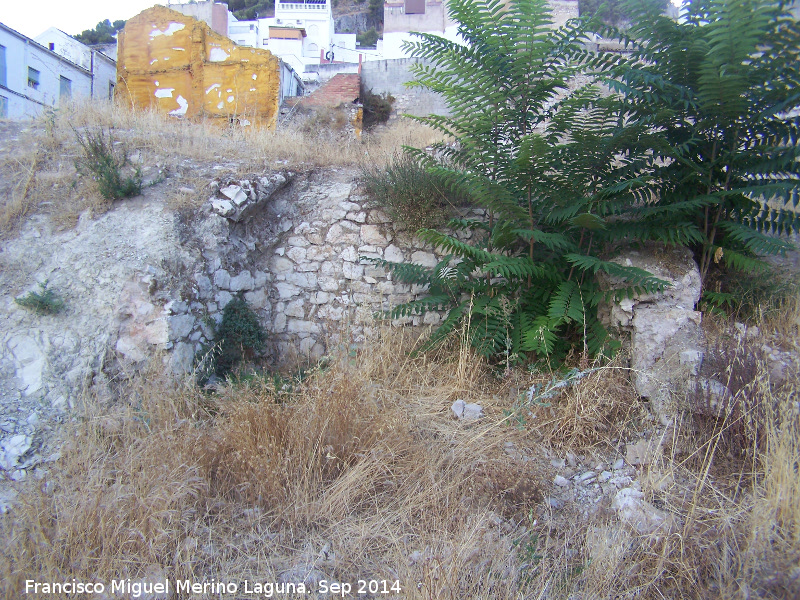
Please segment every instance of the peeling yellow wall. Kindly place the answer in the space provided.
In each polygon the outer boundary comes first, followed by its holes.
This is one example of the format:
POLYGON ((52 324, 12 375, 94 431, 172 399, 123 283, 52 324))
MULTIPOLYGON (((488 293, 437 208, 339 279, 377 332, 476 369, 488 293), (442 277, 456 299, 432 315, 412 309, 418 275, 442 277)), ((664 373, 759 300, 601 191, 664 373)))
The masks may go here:
POLYGON ((280 73, 280 60, 269 51, 238 46, 231 40, 216 33, 204 23, 162 6, 155 6, 127 21, 125 28, 118 37, 117 79, 116 94, 118 101, 127 101, 137 107, 156 107, 161 111, 175 116, 191 118, 212 118, 226 125, 232 121, 244 124, 275 126, 279 109, 280 73))

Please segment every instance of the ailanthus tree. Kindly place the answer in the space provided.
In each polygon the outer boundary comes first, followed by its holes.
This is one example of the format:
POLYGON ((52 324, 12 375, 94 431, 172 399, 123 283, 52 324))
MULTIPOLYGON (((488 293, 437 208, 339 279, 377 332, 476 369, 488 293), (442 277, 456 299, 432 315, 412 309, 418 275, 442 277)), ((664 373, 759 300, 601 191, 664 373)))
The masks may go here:
POLYGON ((671 224, 689 228, 704 281, 713 262, 723 262, 730 268, 749 271, 765 268, 758 255, 781 253, 792 246, 776 235, 799 231, 800 217, 797 208, 800 185, 800 85, 800 29, 784 3, 770 0, 693 0, 683 5, 684 18, 676 22, 658 13, 647 0, 629 0, 625 8, 633 18, 628 41, 634 51, 632 59, 620 62, 604 79, 619 94, 633 120, 648 127, 666 142, 653 150, 658 159, 650 186, 661 208, 669 212, 671 224))
MULTIPOLYGON (((595 312, 602 295, 595 276, 601 270, 622 282, 618 293, 629 293, 636 289, 657 290, 663 283, 643 271, 610 262, 612 248, 628 237, 627 219, 646 198, 641 194, 652 165, 650 146, 657 143, 646 125, 629 126, 622 105, 588 85, 569 95, 570 83, 582 72, 603 62, 583 50, 584 27, 578 22, 554 31, 546 0, 518 0, 507 5, 497 0, 454 0, 448 4, 466 44, 460 45, 431 34, 418 34, 420 39, 406 48, 427 62, 415 66, 416 84, 442 94, 450 110, 450 116, 428 116, 419 119, 458 141, 456 145, 439 144, 432 153, 408 148, 409 153, 487 211, 484 219, 452 221, 451 228, 477 230, 479 242, 467 244, 454 235, 423 229, 417 235, 451 254, 434 269, 375 261, 393 270, 398 280, 429 285, 429 296, 395 308, 393 317, 442 308, 449 313, 430 341, 434 344, 467 319, 471 341, 481 353, 513 359, 529 352, 541 357, 562 356, 575 344, 585 358, 600 351, 608 340, 595 312)), ((686 241, 680 230, 669 233, 677 243, 686 241)))
POLYGON ((755 252, 777 253, 789 247, 788 242, 765 234, 797 230, 798 216, 786 204, 797 200, 797 88, 797 26, 784 17, 780 6, 757 0, 700 0, 693 2, 686 23, 671 22, 644 0, 629 3, 635 24, 628 41, 636 51, 629 57, 590 54, 583 48, 586 22, 575 22, 553 31, 545 0, 454 0, 448 4, 466 44, 461 45, 427 33, 405 48, 428 63, 416 65, 416 84, 443 95, 451 115, 418 118, 458 141, 455 145, 441 144, 432 152, 408 148, 408 152, 486 210, 485 219, 453 221, 451 228, 481 231, 477 242, 465 243, 456 235, 421 229, 418 236, 451 253, 434 269, 375 261, 391 269, 399 280, 429 286, 428 296, 393 309, 392 317, 445 309, 448 315, 430 341, 434 344, 467 319, 471 341, 482 354, 512 358, 528 352, 540 357, 561 356, 576 344, 585 358, 602 350, 608 338, 596 315, 597 304, 609 295, 600 291, 596 275, 603 271, 620 283, 615 295, 660 288, 664 283, 641 271, 611 261, 622 247, 651 240, 695 247, 705 276, 711 260, 724 260, 735 267, 756 267, 755 252), (608 94, 588 85, 569 91, 580 74, 593 76, 616 92, 608 94), (764 198, 770 198, 773 208, 764 208, 764 198))

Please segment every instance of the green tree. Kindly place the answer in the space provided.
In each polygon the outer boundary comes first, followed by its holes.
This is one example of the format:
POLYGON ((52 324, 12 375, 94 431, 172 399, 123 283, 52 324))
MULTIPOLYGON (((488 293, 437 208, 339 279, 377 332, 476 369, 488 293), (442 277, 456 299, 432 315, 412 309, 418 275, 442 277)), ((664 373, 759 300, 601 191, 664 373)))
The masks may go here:
POLYGON ((426 33, 405 48, 428 62, 415 66, 416 84, 442 94, 452 114, 418 119, 455 139, 457 144, 438 144, 433 153, 409 148, 410 154, 473 199, 486 211, 485 219, 450 222, 457 235, 422 229, 417 235, 450 253, 435 269, 375 260, 393 271, 399 280, 428 286, 428 296, 395 308, 392 317, 445 309, 448 315, 430 340, 434 344, 466 319, 472 344, 487 356, 562 356, 575 344, 585 358, 602 350, 607 334, 597 320, 596 307, 609 293, 601 293, 596 275, 602 271, 619 283, 614 295, 657 290, 664 284, 645 272, 621 266, 610 259, 625 246, 651 240, 694 247, 704 278, 714 260, 739 269, 759 269, 757 254, 776 254, 792 247, 786 240, 771 235, 798 231, 800 223, 797 210, 799 171, 798 26, 779 5, 765 0, 694 0, 688 8, 686 21, 672 22, 649 0, 631 1, 626 9, 634 17, 629 39, 611 30, 634 48, 633 56, 591 55, 580 46, 586 30, 577 22, 553 32, 545 0, 518 0, 506 6, 500 1, 453 0, 449 7, 467 44, 463 46, 426 33), (568 87, 579 73, 592 74, 612 89, 611 95, 587 85, 568 94, 568 87), (481 233, 467 244, 458 229, 481 233))
MULTIPOLYGON (((621 103, 588 86, 565 98, 570 84, 582 70, 609 67, 605 57, 591 57, 583 49, 584 30, 579 22, 553 31, 546 0, 518 0, 507 6, 500 0, 454 0, 448 5, 467 44, 463 46, 431 34, 418 34, 420 40, 406 45, 406 50, 428 62, 415 65, 416 84, 443 95, 451 114, 417 119, 458 140, 456 144, 439 144, 431 151, 408 149, 412 156, 442 177, 452 188, 475 200, 486 212, 484 219, 451 221, 455 235, 423 228, 417 235, 450 253, 433 269, 374 260, 393 271, 398 280, 428 286, 428 296, 393 309, 392 318, 434 310, 448 310, 447 316, 429 341, 432 345, 450 333, 461 322, 468 321, 470 341, 482 354, 512 360, 524 353, 560 358, 575 344, 585 358, 602 351, 608 339, 597 317, 597 305, 603 297, 595 275, 603 271, 621 282, 613 294, 631 293, 636 289, 658 290, 664 284, 646 272, 607 260, 616 248, 630 239, 629 223, 641 216, 642 189, 653 166, 650 146, 659 142, 652 138, 646 124, 629 125, 621 103), (458 230, 475 231, 474 241, 466 244, 458 230)), ((655 225, 636 230, 637 239, 671 237, 674 242, 686 241, 680 230, 667 232, 655 225)))
POLYGON ((672 225, 689 230, 704 281, 715 262, 724 262, 728 268, 750 271, 766 268, 757 256, 785 252, 792 245, 775 235, 799 231, 800 215, 797 210, 800 185, 800 152, 797 145, 800 132, 800 28, 782 3, 765 0, 693 0, 683 6, 685 18, 673 22, 642 0, 633 0, 626 5, 635 23, 628 32, 634 49, 633 59, 620 62, 606 82, 621 94, 631 119, 665 141, 654 149, 656 168, 648 185, 662 210, 669 210, 672 225))
POLYGON ((107 19, 98 23, 94 29, 90 30, 85 30, 80 34, 73 36, 76 40, 88 45, 110 43, 114 42, 116 34, 125 27, 126 20, 117 20, 112 23, 107 19))

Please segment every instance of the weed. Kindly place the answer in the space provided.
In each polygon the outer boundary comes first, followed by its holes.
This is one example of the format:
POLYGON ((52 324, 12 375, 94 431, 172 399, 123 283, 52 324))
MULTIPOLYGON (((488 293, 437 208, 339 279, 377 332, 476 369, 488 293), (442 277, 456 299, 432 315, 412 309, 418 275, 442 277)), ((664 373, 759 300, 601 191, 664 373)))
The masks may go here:
POLYGON ((87 129, 83 134, 74 129, 77 140, 83 151, 83 156, 76 161, 76 169, 80 172, 87 172, 97 183, 100 194, 107 200, 115 200, 140 195, 142 188, 142 177, 141 170, 137 167, 132 167, 130 160, 124 148, 120 150, 115 147, 116 142, 110 130, 106 131, 101 128, 93 131, 87 129), (131 174, 126 176, 125 172, 130 170, 131 174))
POLYGON ((363 89, 361 93, 361 99, 363 107, 363 125, 365 129, 369 129, 380 123, 385 123, 390 117, 395 98, 389 94, 385 93, 380 95, 374 93, 370 90, 363 89))
POLYGON ((64 301, 56 292, 48 287, 48 281, 39 284, 40 292, 31 291, 26 295, 20 298, 16 298, 15 301, 18 305, 31 309, 40 314, 45 315, 55 314, 61 311, 64 307, 64 301))
POLYGON ((234 368, 246 359, 251 359, 264 350, 266 339, 266 333, 259 322, 258 317, 243 298, 239 295, 231 300, 225 307, 221 321, 218 326, 214 326, 213 320, 209 318, 205 319, 206 324, 213 327, 215 333, 212 348, 205 348, 201 351, 198 362, 201 366, 201 381, 208 379, 211 374, 224 378, 231 374, 234 368))
POLYGON ((384 168, 366 167, 362 170, 363 181, 374 206, 382 208, 387 214, 395 225, 413 232, 424 227, 430 228, 444 225, 458 208, 468 204, 467 196, 452 192, 450 188, 440 176, 427 170, 418 161, 406 154, 396 155, 392 162, 384 168))

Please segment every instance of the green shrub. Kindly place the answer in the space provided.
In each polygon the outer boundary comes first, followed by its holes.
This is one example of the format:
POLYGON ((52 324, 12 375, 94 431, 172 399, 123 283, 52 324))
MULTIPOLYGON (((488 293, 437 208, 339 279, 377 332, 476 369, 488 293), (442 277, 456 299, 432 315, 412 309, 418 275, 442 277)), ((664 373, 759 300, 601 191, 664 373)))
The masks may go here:
POLYGON ((266 339, 266 334, 259 322, 258 317, 241 296, 237 296, 225 306, 220 324, 215 329, 214 349, 212 353, 213 371, 218 377, 226 377, 240 363, 244 360, 251 359, 264 350, 266 339))
POLYGON ((519 0, 507 6, 500 0, 451 0, 448 6, 469 46, 463 46, 432 34, 415 34, 420 40, 404 45, 406 52, 425 60, 412 66, 416 80, 410 83, 443 95, 451 114, 416 118, 459 142, 435 144, 433 150, 407 149, 413 157, 486 210, 486 219, 451 221, 450 227, 477 231, 470 244, 431 228, 417 232, 421 238, 449 254, 434 268, 370 260, 393 271, 398 281, 427 286, 428 296, 394 308, 391 318, 437 310, 448 312, 429 343, 436 343, 465 321, 470 341, 482 354, 513 362, 523 355, 558 360, 575 348, 584 362, 614 344, 596 317, 600 301, 661 290, 665 284, 644 271, 618 264, 611 259, 627 246, 650 241, 694 247, 704 279, 715 260, 741 270, 759 267, 755 254, 777 254, 792 246, 771 234, 799 231, 800 217, 788 204, 798 202, 800 174, 797 49, 800 33, 781 5, 762 0, 699 0, 688 5, 688 19, 677 23, 661 16, 653 1, 631 0, 633 56, 588 53, 582 46, 590 25, 609 32, 596 22, 572 21, 554 31, 546 0, 519 0), (580 74, 610 86, 617 93, 607 94, 592 81, 570 92, 580 74), (596 276, 601 271, 617 282, 616 290, 603 291, 596 276), (761 201, 771 197, 769 209, 761 201))
POLYGON ((361 93, 361 98, 363 109, 363 125, 364 129, 369 129, 378 124, 387 122, 392 112, 392 105, 396 99, 389 94, 378 95, 369 90, 364 89, 361 93))
POLYGON ((83 151, 83 155, 75 164, 79 172, 88 173, 97 183, 100 194, 106 199, 115 200, 139 195, 142 190, 142 174, 139 168, 132 165, 124 148, 117 148, 114 138, 110 131, 100 129, 93 131, 88 130, 82 133, 75 131, 76 138, 83 151))
POLYGON ((409 153, 451 189, 465 194, 486 212, 485 218, 454 220, 449 225, 450 230, 473 230, 472 243, 430 228, 419 231, 419 237, 448 253, 434 269, 377 260, 372 261, 391 270, 400 282, 427 286, 428 296, 394 308, 393 318, 439 309, 448 312, 429 344, 440 341, 462 323, 468 326, 469 340, 481 354, 513 363, 524 355, 560 360, 575 346, 585 360, 612 345, 597 317, 597 304, 606 297, 595 276, 601 270, 621 283, 609 293, 618 295, 662 289, 664 283, 641 270, 611 262, 616 246, 628 240, 640 201, 637 178, 648 169, 651 138, 644 127, 621 129, 624 118, 617 103, 590 86, 581 87, 571 98, 561 98, 589 59, 578 42, 585 36, 579 22, 552 31, 550 11, 545 0, 520 0, 507 7, 500 1, 453 0, 447 5, 471 47, 453 43, 431 34, 417 34, 421 41, 405 44, 406 51, 426 60, 414 65, 415 84, 443 95, 451 114, 416 118, 458 142, 434 144, 434 152, 409 148, 409 153))
POLYGON ((48 281, 39 284, 40 292, 36 292, 32 291, 23 297, 14 299, 17 304, 26 308, 31 309, 40 314, 55 314, 59 312, 63 309, 64 305, 63 299, 53 290, 48 287, 48 281))
POLYGON ((374 27, 367 31, 357 34, 357 41, 361 48, 368 47, 375 47, 379 38, 379 34, 374 27))
POLYGON ((629 125, 639 125, 661 138, 661 143, 653 145, 653 167, 643 185, 667 219, 661 220, 668 229, 682 228, 688 237, 685 243, 694 249, 704 283, 717 264, 741 272, 766 272, 767 266, 757 257, 783 253, 793 246, 779 235, 800 231, 800 213, 797 209, 800 196, 800 113, 798 48, 800 44, 800 29, 785 4, 768 0, 699 0, 683 5, 684 18, 676 22, 662 15, 650 1, 634 0, 625 5, 633 18, 628 34, 634 54, 611 69, 606 81, 620 96, 629 125))
POLYGON ((454 215, 455 209, 468 203, 468 197, 464 194, 452 191, 445 180, 439 175, 426 169, 421 163, 407 154, 394 157, 390 165, 384 168, 374 167, 365 167, 362 172, 364 184, 372 205, 385 211, 393 223, 413 232, 421 228, 431 228, 443 226, 454 215))

